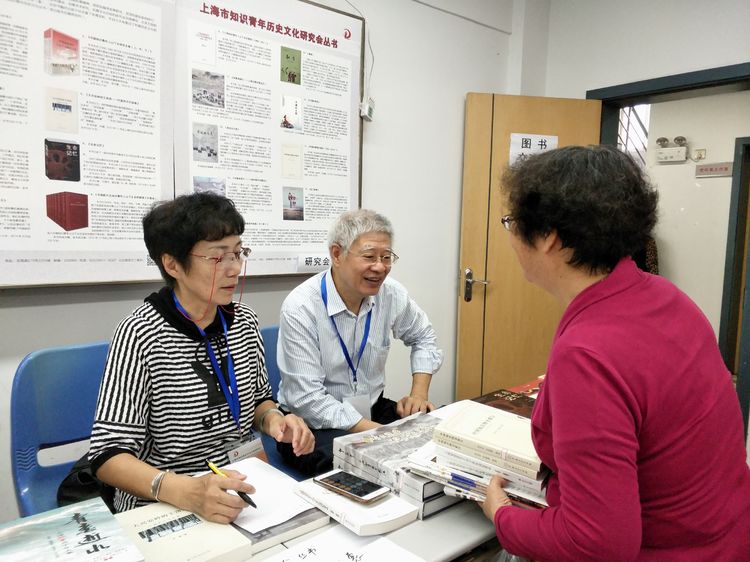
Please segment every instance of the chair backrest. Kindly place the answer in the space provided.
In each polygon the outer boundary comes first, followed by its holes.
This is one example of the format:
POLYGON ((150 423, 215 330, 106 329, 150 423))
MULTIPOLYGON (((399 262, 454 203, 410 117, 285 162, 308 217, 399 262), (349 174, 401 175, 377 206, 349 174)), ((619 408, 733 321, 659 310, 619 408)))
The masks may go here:
POLYGON ((261 328, 261 334, 264 342, 265 360, 266 366, 268 373, 269 383, 271 386, 274 400, 277 400, 278 391, 280 380, 280 373, 278 368, 277 359, 278 325, 274 325, 261 328))
POLYGON ((31 353, 22 360, 15 374, 11 395, 11 463, 18 505, 21 516, 27 516, 57 507, 57 489, 75 461, 71 461, 45 466, 39 465, 38 452, 43 449, 90 439, 99 388, 109 346, 108 341, 38 350, 31 353))

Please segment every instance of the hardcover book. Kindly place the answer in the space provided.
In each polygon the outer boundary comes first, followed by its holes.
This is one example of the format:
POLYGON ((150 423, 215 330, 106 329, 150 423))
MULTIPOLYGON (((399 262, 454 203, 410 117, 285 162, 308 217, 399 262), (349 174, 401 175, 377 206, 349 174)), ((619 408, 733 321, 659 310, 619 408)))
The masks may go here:
POLYGON ((120 525, 100 498, 88 500, 16 520, 0 525, 0 559, 22 562, 43 561, 98 562, 138 562, 144 560, 143 554, 120 525))
POLYGON ((386 487, 398 494, 405 492, 418 499, 424 499, 433 495, 442 489, 434 483, 410 472, 408 466, 408 455, 431 440, 434 429, 441 420, 431 415, 416 414, 401 420, 363 432, 349 434, 335 438, 333 444, 334 462, 345 462, 348 466, 360 471, 358 474, 386 487))
POLYGON ((367 504, 358 502, 347 498, 316 483, 311 478, 298 483, 295 492, 303 498, 358 535, 365 536, 387 533, 416 520, 419 509, 390 492, 385 498, 367 504))
POLYGON ((532 410, 536 399, 526 394, 504 389, 500 389, 472 399, 474 401, 522 416, 531 419, 532 410))
POLYGON ((88 227, 88 195, 79 193, 67 192, 59 192, 46 195, 46 207, 47 217, 56 223, 65 230, 69 231, 88 227))
POLYGON ((436 426, 433 435, 433 441, 438 444, 461 452, 491 464, 508 468, 536 479, 542 468, 542 464, 532 443, 530 419, 474 401, 465 401, 457 413, 446 419, 436 426))

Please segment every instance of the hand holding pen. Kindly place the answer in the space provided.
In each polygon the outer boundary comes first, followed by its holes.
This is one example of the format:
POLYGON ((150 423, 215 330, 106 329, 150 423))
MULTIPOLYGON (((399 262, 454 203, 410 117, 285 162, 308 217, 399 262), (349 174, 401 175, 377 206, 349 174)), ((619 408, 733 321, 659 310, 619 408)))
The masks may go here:
MULTIPOLYGON (((239 497, 249 505, 257 509, 257 506, 251 497, 246 493, 242 491, 235 490, 239 497)), ((227 474, 224 473, 220 468, 210 461, 206 459, 206 464, 211 471, 216 474, 223 477, 228 478, 227 474)))

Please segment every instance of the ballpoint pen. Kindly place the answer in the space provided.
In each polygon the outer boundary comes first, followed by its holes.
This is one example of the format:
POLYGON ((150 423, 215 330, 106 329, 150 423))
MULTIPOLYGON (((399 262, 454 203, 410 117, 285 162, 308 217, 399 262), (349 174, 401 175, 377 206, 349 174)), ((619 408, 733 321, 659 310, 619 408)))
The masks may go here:
MULTIPOLYGON (((257 509, 257 506, 251 497, 247 493, 240 491, 236 491, 236 492, 240 498, 252 507, 257 509)), ((208 460, 205 461, 209 469, 216 474, 224 477, 228 477, 225 473, 220 470, 215 464, 208 460)))

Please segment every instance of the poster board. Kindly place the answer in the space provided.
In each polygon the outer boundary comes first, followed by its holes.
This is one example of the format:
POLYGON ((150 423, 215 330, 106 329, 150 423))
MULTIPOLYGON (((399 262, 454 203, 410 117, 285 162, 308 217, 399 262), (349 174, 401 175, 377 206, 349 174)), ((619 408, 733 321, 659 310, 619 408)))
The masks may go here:
POLYGON ((249 275, 297 274, 321 270, 327 266, 326 236, 330 223, 342 211, 359 207, 361 136, 360 104, 362 82, 364 23, 362 18, 299 0, 135 0, 79 2, 0 0, 0 44, 7 55, 0 60, 0 195, 0 287, 158 280, 158 270, 148 257, 142 239, 141 218, 154 202, 197 191, 220 192, 233 200, 247 222, 243 242, 254 250, 246 268, 249 275))

